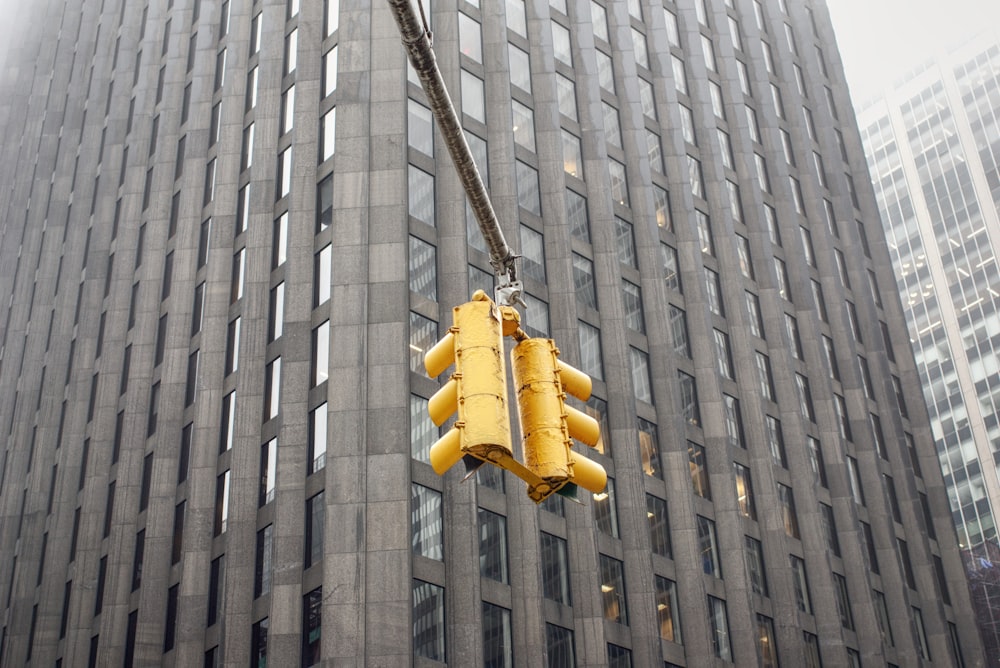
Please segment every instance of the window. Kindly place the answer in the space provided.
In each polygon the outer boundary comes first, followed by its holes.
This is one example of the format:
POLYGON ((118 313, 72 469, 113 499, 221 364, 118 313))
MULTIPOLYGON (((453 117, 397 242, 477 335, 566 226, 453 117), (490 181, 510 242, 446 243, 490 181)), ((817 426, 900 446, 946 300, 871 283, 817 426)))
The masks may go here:
POLYGON ((170 549, 170 561, 171 565, 180 562, 182 553, 184 548, 184 508, 187 503, 186 501, 182 501, 174 507, 174 531, 170 549))
POLYGON ((806 614, 812 614, 811 600, 806 576, 805 563, 802 559, 791 554, 789 558, 793 579, 793 583, 797 606, 800 611, 806 614))
POLYGON ((776 284, 779 296, 787 300, 791 300, 791 290, 785 262, 779 258, 775 257, 774 262, 776 278, 776 284))
POLYGON ((307 468, 309 475, 325 468, 325 457, 327 446, 327 405, 325 401, 309 413, 310 426, 308 459, 307 468))
POLYGON ((564 605, 571 605, 567 543, 564 539, 542 532, 541 537, 541 558, 543 593, 544 597, 548 599, 564 605))
POLYGON ((737 504, 740 514, 749 519, 756 520, 756 514, 750 470, 741 464, 734 462, 735 483, 736 487, 737 504))
POLYGON ((291 186, 292 164, 292 148, 290 147, 280 153, 278 160, 277 173, 275 181, 277 186, 277 191, 276 196, 278 200, 289 195, 291 186))
POLYGON ((653 195, 656 220, 658 227, 669 231, 673 228, 671 219, 670 208, 669 193, 665 190, 657 185, 653 184, 653 195))
POLYGON ((846 579, 840 574, 834 573, 833 577, 835 588, 834 592, 837 605, 837 609, 840 616, 841 623, 843 627, 850 630, 854 629, 853 617, 851 612, 846 579))
POLYGON ((240 327, 242 318, 238 316, 229 323, 227 334, 227 346, 226 355, 225 374, 228 375, 238 370, 239 358, 240 327))
POLYGON ((677 597, 676 584, 672 581, 657 575, 655 578, 657 613, 660 637, 665 640, 682 645, 682 639, 680 623, 680 609, 677 597))
POLYGON ((676 55, 672 55, 671 58, 673 75, 677 92, 684 95, 688 94, 687 82, 683 60, 676 55))
POLYGON ((598 76, 599 87, 613 96, 615 93, 615 83, 613 65, 611 57, 598 49, 595 53, 597 62, 598 76))
POLYGON ((627 608, 625 595, 623 566, 622 562, 602 554, 600 554, 600 587, 602 598, 603 610, 605 619, 627 626, 628 622, 627 608))
POLYGON ((603 371, 601 351, 599 330, 591 325, 578 320, 578 334, 580 346, 581 370, 593 378, 603 380, 603 371))
POLYGON ((508 45, 509 72, 511 77, 511 83, 531 95, 531 76, 530 61, 528 53, 519 48, 512 45, 508 45))
POLYGON ((754 355, 758 378, 759 388, 763 397, 772 401, 776 400, 773 381, 769 359, 766 354, 756 351, 754 355))
POLYGON ((786 331, 793 356, 797 359, 804 360, 803 351, 795 317, 786 313, 784 314, 786 331))
POLYGON ((779 483, 777 486, 779 507, 781 514, 786 535, 792 538, 798 539, 800 537, 794 500, 793 491, 790 487, 779 483))
POLYGON ((631 650, 608 642, 607 646, 608 668, 632 668, 632 659, 631 650))
POLYGON ((518 197, 518 203, 520 207, 537 216, 541 216, 541 209, 540 190, 537 171, 528 165, 520 161, 516 161, 516 181, 518 197))
POLYGON ((904 578, 909 588, 913 590, 917 589, 913 570, 907 544, 904 540, 897 538, 896 540, 898 553, 901 564, 901 569, 904 575, 904 578))
POLYGON ((320 120, 320 142, 319 161, 323 162, 330 159, 335 154, 336 134, 336 107, 334 107, 324 114, 320 120))
POLYGON ((410 290, 415 293, 429 300, 436 301, 437 297, 436 282, 436 248, 428 243, 410 235, 409 240, 409 248, 410 290))
POLYGON ((688 155, 687 158, 688 174, 692 195, 701 198, 705 198, 705 191, 701 165, 700 161, 692 156, 688 155))
POLYGON ((459 13, 459 47, 461 53, 477 63, 482 63, 482 49, 481 26, 476 20, 463 13, 459 13))
POLYGON ((672 305, 669 306, 669 321, 673 346, 676 353, 685 357, 690 358, 691 354, 686 321, 686 312, 679 308, 672 305))
POLYGON ((254 586, 254 598, 270 593, 271 585, 273 549, 273 525, 268 525, 256 533, 255 577, 254 586))
POLYGON ((614 223, 615 243, 619 262, 630 267, 637 268, 637 260, 633 229, 632 225, 628 222, 620 218, 616 217, 614 223))
POLYGON ((316 386, 326 381, 329 376, 330 327, 329 321, 325 321, 312 332, 312 386, 316 386))
POLYGON ((479 522, 480 552, 480 572, 481 576, 503 583, 508 583, 507 545, 506 534, 506 518, 480 508, 478 512, 479 522))
POLYGON ((825 488, 827 487, 827 480, 820 443, 816 438, 809 436, 806 443, 806 452, 815 481, 825 488))
POLYGON ((443 559, 443 514, 441 494, 435 490, 413 483, 411 487, 411 537, 412 553, 439 561, 443 559))
POLYGON ((678 104, 678 111, 680 116, 682 135, 686 142, 693 145, 697 145, 697 141, 694 118, 691 108, 682 104, 678 104))
POLYGON ((324 536, 325 510, 324 493, 322 491, 306 500, 305 519, 305 546, 303 567, 308 568, 322 560, 324 549, 324 536))
POLYGON ((868 568, 875 574, 880 574, 880 569, 874 539, 870 524, 860 520, 860 527, 866 550, 865 556, 866 556, 868 568))
POLYGON ((340 4, 339 0, 325 0, 324 4, 325 20, 325 36, 330 36, 339 29, 339 8, 340 4))
POLYGON ((764 338, 763 324, 758 296, 748 291, 745 293, 748 316, 748 322, 750 331, 755 337, 764 338))
POLYGON ((710 630, 713 652, 715 656, 728 661, 732 660, 725 601, 712 596, 708 596, 710 630))
POLYGON ((913 621, 913 625, 918 641, 919 650, 922 658, 929 661, 931 658, 928 641, 924 625, 922 614, 920 609, 915 607, 911 607, 911 618, 913 621))
POLYGON ((547 668, 573 668, 576 664, 572 631, 561 627, 546 623, 546 648, 548 659, 547 668))
POLYGON ((815 424, 815 415, 808 378, 800 374, 795 373, 797 393, 799 401, 801 414, 815 424))
POLYGON ((709 309, 714 315, 725 316, 721 293, 721 284, 718 272, 705 268, 705 275, 706 298, 709 309))
POLYGON ((185 392, 185 407, 192 405, 195 401, 198 384, 198 375, 200 352, 201 351, 197 350, 189 356, 187 372, 187 376, 185 392))
MULTIPOLYGON (((258 90, 258 82, 259 76, 258 67, 252 67, 248 73, 247 78, 245 97, 245 113, 255 108, 257 104, 258 90)), ((213 108, 212 131, 210 135, 210 145, 214 145, 218 140, 219 124, 219 120, 221 112, 221 102, 213 108)))
POLYGON ((828 550, 835 556, 841 556, 840 545, 834 517, 833 508, 826 504, 820 502, 820 515, 828 550))
POLYGON ((642 311, 642 295, 639 286, 630 281, 622 280, 622 302, 625 312, 625 326, 632 330, 641 334, 647 333, 642 311))
POLYGON ((715 254, 715 250, 711 230, 710 220, 707 214, 695 209, 695 219, 700 243, 701 251, 706 254, 712 256, 715 254))
POLYGON ((761 668, 777 668, 778 662, 773 620, 763 615, 756 614, 757 628, 757 649, 761 668))
POLYGON ((681 413, 689 425, 696 427, 701 427, 700 414, 700 409, 695 378, 688 374, 681 371, 677 371, 679 393, 681 405, 681 413))
POLYGON ((677 252, 675 248, 661 243, 660 247, 664 272, 664 280, 667 288, 678 292, 682 292, 681 278, 678 270, 679 265, 677 252))
POLYGON ((704 447, 695 443, 688 441, 689 468, 693 491, 697 495, 707 499, 711 499, 710 485, 707 468, 707 459, 706 452, 704 447))
POLYGON ((224 452, 232 449, 234 441, 236 418, 235 412, 236 404, 236 391, 234 390, 223 397, 220 436, 220 442, 219 453, 224 452))
POLYGON ((408 144, 410 148, 433 157, 433 124, 431 110, 411 99, 408 102, 408 144))
POLYGON ((429 463, 429 452, 430 448, 438 438, 439 431, 430 418, 428 412, 428 399, 411 394, 410 401, 410 425, 411 457, 422 462, 429 463))
POLYGON ((541 283, 545 283, 544 239, 542 234, 525 225, 520 225, 520 232, 523 258, 522 269, 524 275, 541 283))
POLYGON ((877 590, 873 590, 876 615, 880 631, 884 641, 891 647, 894 646, 894 641, 885 598, 883 593, 877 590))
POLYGON ((745 448, 744 435, 744 431, 740 409, 739 400, 729 395, 723 394, 723 405, 724 417, 727 439, 729 445, 734 447, 745 448))
POLYGON ((765 597, 769 596, 764 564, 762 545, 759 541, 749 536, 745 536, 745 546, 744 553, 748 579, 751 585, 753 593, 765 597))
POLYGON ((649 358, 647 353, 630 346, 629 348, 632 380, 634 395, 637 400, 651 404, 653 403, 652 386, 649 363, 649 358))
POLYGON ((274 498, 277 464, 278 441, 277 438, 273 438, 261 446, 260 459, 260 476, 258 500, 259 507, 271 502, 274 498))
POLYGON ((715 346, 716 360, 716 368, 720 375, 725 378, 734 379, 733 365, 728 335, 716 329, 713 332, 713 338, 715 346))
MULTIPOLYGON (((515 143, 532 152, 536 151, 533 115, 533 111, 528 107, 515 100, 512 99, 511 104, 512 108, 513 126, 513 130, 515 143)), ((560 74, 557 78, 564 79, 560 74)))
POLYGON ((284 300, 285 290, 285 283, 281 282, 271 290, 270 308, 269 315, 269 342, 275 340, 281 336, 283 332, 284 300))
MULTIPOLYGON (((722 154, 722 166, 728 169, 735 169, 733 159, 733 149, 732 144, 729 140, 729 134, 721 128, 716 128, 716 135, 719 139, 719 149, 722 154)), ((731 181, 726 182, 735 186, 736 184, 731 181)))
MULTIPOLYGON (((251 632, 251 664, 254 666, 267 666, 267 645, 269 625, 269 619, 265 617, 261 620, 253 624, 251 632)), ((209 666, 208 657, 204 665, 209 666)))
POLYGON ((597 452, 610 456, 611 447, 610 440, 610 431, 607 416, 607 402, 602 399, 592 395, 583 406, 583 411, 598 421, 600 432, 598 436, 598 441, 594 448, 597 452))
POLYGON ((713 520, 697 515, 698 545, 704 573, 722 579, 722 574, 715 528, 713 520))
MULTIPOLYGON (((575 95, 575 85, 572 80, 567 78, 557 72, 556 77, 556 83, 558 102, 558 106, 560 113, 574 121, 578 119, 575 95)), ((533 120, 531 120, 531 130, 530 147, 518 140, 519 123, 515 122, 515 142, 534 152, 534 139, 533 120)), ((523 106, 516 102, 513 102, 514 105, 523 106)), ((517 117, 515 113, 515 121, 517 121, 517 117)), ((522 135, 522 139, 528 139, 522 135)))
POLYGON ((575 291, 577 303, 582 306, 597 310, 597 297, 593 263, 588 259, 575 253, 572 256, 572 265, 575 291))
POLYGON ((277 357, 266 366, 265 375, 264 410, 264 421, 277 417, 280 409, 281 358, 277 357))
POLYGON ((857 460, 851 456, 847 456, 846 460, 848 469, 849 481, 853 498, 856 503, 862 506, 866 505, 858 471, 857 460))
POLYGON ((284 69, 283 74, 287 75, 295 71, 297 64, 297 29, 293 29, 285 38, 284 63, 284 69))
POLYGON ((618 523, 615 499, 615 490, 614 479, 609 477, 604 491, 593 495, 594 507, 593 511, 595 522, 599 531, 614 538, 618 538, 618 523))
POLYGON ((499 668, 513 668, 513 647, 512 640, 510 611, 483 601, 482 608, 483 646, 483 656, 484 666, 499 668))
POLYGON ((145 529, 139 531, 136 535, 134 550, 132 575, 131 582, 131 591, 133 592, 140 588, 142 578, 144 562, 144 557, 145 529))
POLYGON ((642 78, 638 78, 640 106, 645 117, 655 122, 657 120, 656 105, 653 87, 651 83, 642 78))
POLYGON ((645 474, 662 480, 662 467, 656 425, 639 417, 638 420, 638 433, 643 470, 645 474))
POLYGON ((647 514, 652 552, 666 558, 672 558, 672 554, 666 501, 655 496, 648 494, 646 496, 647 514))
POLYGON ((572 55, 570 35, 569 30, 556 22, 551 23, 553 43, 553 55, 556 60, 572 68, 572 55))
MULTIPOLYGON (((168 591, 166 616, 164 632, 164 640, 163 649, 164 653, 171 651, 174 647, 176 636, 178 595, 179 591, 179 585, 173 585, 168 591)), ((64 602, 63 617, 61 627, 60 638, 64 637, 65 633, 66 620, 68 609, 66 606, 68 604, 71 585, 71 581, 66 584, 66 594, 64 602)))
POLYGON ((321 660, 322 604, 323 600, 322 587, 317 587, 303 597, 302 636, 302 666, 307 667, 319 665, 321 660))
POLYGON ((288 213, 284 212, 274 221, 273 228, 272 259, 272 269, 277 268, 285 263, 287 256, 288 213))
POLYGON ((438 326, 436 322, 414 312, 410 312, 410 333, 409 337, 410 363, 410 371, 424 375, 424 354, 437 342, 438 334, 438 326))
POLYGON ((438 661, 445 661, 445 593, 444 588, 414 579, 413 586, 413 610, 412 614, 413 626, 413 651, 415 655, 438 661))
POLYGON ((628 207, 629 203, 628 187, 626 175, 625 166, 613 159, 609 159, 608 163, 608 167, 610 178, 612 200, 616 203, 623 206, 628 207))

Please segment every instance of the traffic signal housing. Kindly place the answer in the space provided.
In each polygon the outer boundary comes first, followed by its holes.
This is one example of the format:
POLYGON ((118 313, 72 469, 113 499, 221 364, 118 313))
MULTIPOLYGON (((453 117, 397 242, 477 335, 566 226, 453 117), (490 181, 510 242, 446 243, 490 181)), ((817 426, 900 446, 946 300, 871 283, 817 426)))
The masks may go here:
POLYGON ((556 492, 572 497, 578 485, 593 493, 604 491, 608 475, 602 466, 572 450, 572 438, 593 447, 599 442, 600 426, 594 418, 566 404, 567 393, 585 401, 590 398, 593 383, 586 374, 558 359, 559 351, 552 339, 523 339, 511 351, 512 372, 517 400, 517 407, 523 440, 524 466, 531 475, 522 477, 528 482, 528 494, 537 504, 556 492))
POLYGON ((425 354, 425 367, 430 377, 436 378, 454 362, 455 370, 448 382, 429 400, 428 411, 433 422, 439 427, 452 415, 457 413, 457 419, 451 429, 430 448, 430 462, 436 474, 441 475, 465 457, 468 468, 473 469, 486 462, 512 461, 510 426, 507 398, 506 371, 503 350, 504 321, 500 311, 483 291, 476 291, 471 301, 453 308, 453 324, 448 333, 425 354))

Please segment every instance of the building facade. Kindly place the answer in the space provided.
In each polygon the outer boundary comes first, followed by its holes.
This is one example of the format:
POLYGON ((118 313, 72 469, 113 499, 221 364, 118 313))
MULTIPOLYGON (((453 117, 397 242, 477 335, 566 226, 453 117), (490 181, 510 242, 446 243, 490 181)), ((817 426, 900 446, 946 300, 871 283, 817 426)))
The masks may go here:
POLYGON ((7 665, 282 665, 692 666, 982 665, 984 660, 901 307, 826 9, 820 2, 439 0, 426 7, 438 59, 508 239, 520 253, 528 333, 554 337, 566 360, 596 379, 588 409, 602 421, 603 441, 589 454, 610 473, 608 490, 576 505, 557 498, 536 507, 517 480, 488 467, 463 484, 460 472, 434 476, 426 455, 437 434, 425 406, 442 381, 424 376, 421 355, 450 325, 450 309, 493 281, 489 261, 387 6, 362 0, 41 0, 27 8, 6 59, 0 104, 0 300, 7 302, 0 351, 0 663, 7 665))
POLYGON ((917 364, 931 420, 932 429, 987 656, 1000 666, 1000 549, 995 516, 1000 506, 1000 355, 1000 271, 997 264, 1000 244, 1000 47, 995 37, 976 40, 932 63, 860 112, 859 120, 917 364))

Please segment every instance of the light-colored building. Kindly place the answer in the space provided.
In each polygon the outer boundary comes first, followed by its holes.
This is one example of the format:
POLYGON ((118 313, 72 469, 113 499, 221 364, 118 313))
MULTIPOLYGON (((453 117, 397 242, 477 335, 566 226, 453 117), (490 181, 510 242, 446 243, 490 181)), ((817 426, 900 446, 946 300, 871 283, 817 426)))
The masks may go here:
POLYGON ((977 39, 947 55, 929 62, 880 98, 867 104, 859 113, 860 126, 922 384, 959 542, 964 555, 978 621, 988 654, 1000 666, 1000 548, 996 524, 1000 506, 1000 206, 1000 38, 977 39))

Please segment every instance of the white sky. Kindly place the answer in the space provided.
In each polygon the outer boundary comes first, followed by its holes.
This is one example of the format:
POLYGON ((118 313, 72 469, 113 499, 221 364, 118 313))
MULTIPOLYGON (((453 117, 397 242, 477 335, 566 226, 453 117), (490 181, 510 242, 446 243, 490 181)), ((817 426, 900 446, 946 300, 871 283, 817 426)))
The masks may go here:
POLYGON ((918 66, 939 52, 945 52, 984 32, 1000 32, 1000 0, 827 0, 847 78, 855 105, 891 86, 895 79, 918 66))

